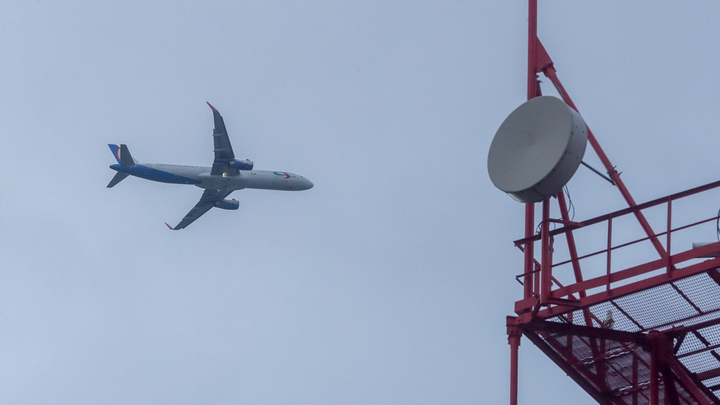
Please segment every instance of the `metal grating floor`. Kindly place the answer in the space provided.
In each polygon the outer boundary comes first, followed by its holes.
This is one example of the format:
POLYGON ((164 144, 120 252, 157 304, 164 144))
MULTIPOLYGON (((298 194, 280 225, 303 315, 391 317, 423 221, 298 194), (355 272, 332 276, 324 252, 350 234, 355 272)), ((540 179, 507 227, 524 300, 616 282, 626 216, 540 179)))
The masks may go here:
POLYGON ((544 350, 567 370, 574 371, 576 380, 580 379, 605 400, 605 404, 649 404, 651 349, 649 336, 662 336, 667 345, 663 369, 659 370, 659 403, 678 404, 693 404, 697 403, 690 391, 701 392, 715 403, 720 404, 720 271, 714 269, 707 272, 591 306, 545 320, 548 326, 524 332, 537 344, 545 345, 544 350), (610 312, 613 320, 612 327, 603 328, 602 323, 607 320, 610 312), (603 329, 602 333, 594 332, 603 329))

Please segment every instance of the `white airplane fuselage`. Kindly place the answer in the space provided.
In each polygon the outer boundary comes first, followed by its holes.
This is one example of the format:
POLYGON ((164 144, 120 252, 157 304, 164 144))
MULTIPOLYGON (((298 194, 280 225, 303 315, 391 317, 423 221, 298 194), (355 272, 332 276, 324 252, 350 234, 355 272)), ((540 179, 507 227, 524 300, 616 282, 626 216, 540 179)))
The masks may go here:
POLYGON ((223 190, 259 189, 272 190, 295 191, 307 190, 313 187, 313 183, 302 176, 288 172, 257 170, 240 170, 237 175, 211 175, 211 167, 206 167, 162 164, 152 164, 138 163, 133 166, 123 166, 119 164, 111 165, 111 169, 133 176, 164 183, 183 184, 191 184, 204 189, 223 190))
POLYGON ((238 210, 240 203, 234 199, 225 199, 234 191, 244 189, 254 189, 296 191, 307 190, 313 187, 313 183, 302 176, 293 173, 277 171, 254 170, 254 163, 248 159, 236 160, 223 118, 215 108, 208 103, 213 113, 214 130, 212 134, 214 159, 211 167, 179 165, 140 163, 133 158, 126 144, 107 144, 118 162, 109 167, 117 172, 106 188, 113 187, 129 176, 165 183, 194 185, 205 190, 199 201, 175 227, 165 224, 172 230, 184 229, 214 207, 226 210, 238 210))

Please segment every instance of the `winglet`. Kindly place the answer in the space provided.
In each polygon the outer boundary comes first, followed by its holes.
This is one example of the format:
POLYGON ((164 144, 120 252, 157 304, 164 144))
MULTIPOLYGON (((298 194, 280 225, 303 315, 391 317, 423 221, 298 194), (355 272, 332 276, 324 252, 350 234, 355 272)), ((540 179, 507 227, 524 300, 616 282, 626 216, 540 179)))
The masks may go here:
POLYGON ((176 230, 172 227, 167 223, 164 224, 171 230, 176 230))
POLYGON ((210 108, 214 111, 216 111, 216 109, 208 102, 206 102, 210 108))

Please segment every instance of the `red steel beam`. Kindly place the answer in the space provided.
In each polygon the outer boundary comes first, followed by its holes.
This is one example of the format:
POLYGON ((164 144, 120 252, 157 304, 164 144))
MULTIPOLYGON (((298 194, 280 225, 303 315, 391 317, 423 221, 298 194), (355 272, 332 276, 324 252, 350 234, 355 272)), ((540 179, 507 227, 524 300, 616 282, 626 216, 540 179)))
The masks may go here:
MULTIPOLYGON (((571 230, 565 234, 568 246, 568 250, 570 255, 570 262, 571 262, 576 282, 583 282, 583 277, 580 265, 574 236, 571 230)), ((571 221, 568 214, 567 204, 565 198, 565 194, 562 192, 558 194, 558 202, 561 213, 562 220, 567 223, 571 221)), ((579 294, 580 298, 585 298, 585 293, 584 291, 579 294)), ((591 324, 586 325, 591 327, 591 324)))
MULTIPOLYGON (((705 318, 711 315, 719 316, 720 308, 716 308, 716 309, 700 312, 682 319, 678 319, 661 324, 653 326, 654 329, 661 330, 671 328, 673 329, 665 333, 669 335, 678 338, 684 338, 688 331, 694 331, 699 330, 707 326, 700 327, 699 325, 707 324, 703 322, 686 327, 678 326, 678 324, 682 325, 684 323, 690 323, 699 318, 705 318), (675 333, 678 331, 686 331, 681 333, 675 333)), ((720 323, 720 317, 712 320, 712 326, 716 324, 720 323)), ((644 329, 639 324, 640 329, 644 329)))
POLYGON ((663 376, 663 379, 665 391, 665 403, 669 405, 680 405, 679 398, 672 371, 666 363, 661 366, 661 372, 663 376))
MULTIPOLYGON (((537 0, 528 0, 528 55, 527 96, 528 100, 536 97, 538 89, 535 68, 537 49, 537 0)), ((518 329, 512 329, 508 326, 508 340, 511 347, 511 372, 510 405, 518 405, 518 362, 519 348, 522 335, 518 329)), ((534 246, 531 244, 525 247, 524 256, 524 274, 525 274, 523 286, 524 294, 524 298, 531 298, 533 295, 533 287, 535 284, 533 278, 537 279, 538 275, 535 275, 533 271, 534 259, 534 246)), ((534 235, 534 203, 525 204, 525 218, 524 233, 526 238, 534 235)), ((508 324, 510 323, 510 317, 508 317, 508 324)))
MULTIPOLYGON (((527 82, 527 99, 529 100, 536 97, 538 88, 536 75, 537 43, 537 0, 528 0, 528 57, 527 82)), ((533 295, 533 267, 534 249, 532 245, 526 247, 524 254, 524 267, 526 276, 524 282, 524 297, 527 298, 533 295)), ((535 208, 533 203, 529 203, 525 205, 525 237, 531 237, 534 233, 534 212, 535 208)))
MULTIPOLYGON (((665 267, 668 261, 661 259, 650 262, 612 273, 609 276, 605 275, 569 285, 563 288, 553 291, 553 296, 559 298, 605 285, 607 283, 613 283, 639 276, 665 267)), ((678 268, 672 272, 672 277, 668 276, 668 281, 674 279, 693 275, 720 266, 720 261, 716 258, 700 263, 682 268, 678 268)), ((689 260, 698 258, 717 249, 716 244, 720 244, 720 241, 710 245, 708 245, 682 252, 672 256, 673 263, 678 264, 689 260)), ((632 284, 644 290, 643 282, 653 278, 649 278, 632 284)))
POLYGON ((691 376, 687 369, 676 359, 671 355, 667 355, 664 360, 686 390, 692 395, 699 405, 711 405, 720 403, 714 396, 712 393, 708 393, 709 390, 702 384, 691 376))
POLYGON ((699 349, 679 355, 677 355, 677 358, 682 358, 692 356, 703 353, 720 348, 720 344, 716 344, 699 349))
POLYGON ((650 405, 659 405, 659 395, 658 372, 658 364, 659 360, 658 357, 657 350, 651 350, 650 377, 649 375, 650 381, 649 387, 650 395, 650 405))
MULTIPOLYGON (((524 298, 529 298, 533 297, 533 288, 534 284, 533 277, 538 277, 533 273, 534 257, 534 244, 529 244, 525 246, 524 253, 524 280, 523 284, 524 294, 524 298)), ((534 233, 534 204, 525 204, 525 237, 531 237, 534 233)))
POLYGON ((703 372, 695 374, 697 379, 702 381, 707 380, 713 378, 720 377, 720 368, 715 368, 717 369, 713 369, 703 372))
POLYGON ((514 317, 507 317, 506 322, 507 326, 508 342, 511 348, 510 387, 510 405, 518 405, 518 353, 521 342, 522 330, 514 324, 514 317))
POLYGON ((552 262, 549 232, 550 228, 549 216, 550 210, 550 202, 548 198, 542 201, 542 212, 541 233, 542 237, 541 242, 541 276, 540 304, 543 305, 547 304, 552 288, 552 262))
MULTIPOLYGON (((605 291, 592 295, 580 300, 580 307, 585 307, 600 303, 664 284, 678 279, 687 277, 704 272, 710 269, 720 267, 720 258, 716 258, 711 260, 677 270, 673 272, 673 277, 669 276, 665 273, 634 283, 618 287, 608 292, 605 291)), ((539 311, 536 315, 538 318, 545 319, 578 309, 578 306, 556 306, 539 311)), ((532 318, 527 314, 523 314, 518 317, 520 323, 524 323, 529 322, 532 318)))
MULTIPOLYGON (((588 226, 608 220, 610 218, 615 218, 659 205, 667 202, 676 200, 700 193, 706 191, 720 187, 720 180, 667 196, 652 200, 635 206, 622 209, 587 220, 580 222, 576 222, 572 225, 562 227, 550 232, 551 236, 555 236, 572 230, 588 226)), ((514 241, 515 246, 521 246, 540 239, 540 235, 534 235, 529 238, 525 238, 514 241)))
MULTIPOLYGON (((584 337, 590 339, 586 343, 591 350, 593 355, 593 359, 601 359, 605 351, 602 347, 598 349, 597 339, 603 342, 610 340, 623 343, 623 347, 630 352, 634 352, 637 349, 628 345, 631 344, 637 345, 637 347, 645 347, 648 345, 646 335, 639 332, 629 332, 564 323, 534 320, 530 322, 520 325, 524 331, 538 332, 562 336, 566 334, 569 338, 573 336, 584 337)), ((582 370, 581 374, 591 381, 595 381, 595 385, 603 389, 608 390, 606 375, 608 364, 600 361, 594 361, 594 365, 596 373, 592 374, 587 370, 582 370)), ((644 366, 649 367, 642 358, 640 361, 644 366)), ((560 352, 560 349, 551 345, 556 351, 560 352)), ((625 378, 628 383, 633 384, 629 379, 625 378)), ((632 353, 633 358, 637 357, 636 353, 632 353)), ((573 356, 571 352, 566 356, 573 356)), ((568 361, 569 365, 573 365, 568 361)))
MULTIPOLYGON (((690 228, 713 221, 717 221, 720 217, 716 216, 689 224, 678 227, 671 230, 672 233, 690 228)), ((644 238, 637 239, 624 243, 617 245, 612 247, 611 250, 617 250, 623 248, 645 241, 649 240, 649 237, 642 237, 644 238)), ((604 253, 607 253, 607 249, 604 249, 587 254, 577 258, 581 260, 604 253)), ((572 259, 561 262, 555 263, 554 262, 553 267, 558 267, 572 262, 572 259)), ((655 235, 659 237, 668 234, 668 232, 662 232, 655 235)), ((719 246, 717 251, 720 251, 720 247, 719 246)), ((571 232, 572 230, 567 231, 571 232)))
MULTIPOLYGON (((718 325, 720 322, 720 318, 714 318, 706 321, 691 325, 687 326, 678 326, 666 332, 667 335, 673 338, 677 338, 687 333, 718 325)), ((702 314, 704 316, 715 311, 709 311, 702 314)), ((707 274, 711 274, 717 270, 712 270, 707 274)))
POLYGON ((601 405, 613 405, 612 401, 605 395, 599 391, 597 389, 586 377, 579 373, 577 369, 572 366, 546 342, 534 332, 530 331, 524 331, 524 334, 528 339, 554 362, 571 378, 592 397, 601 405))
POLYGON ((528 20, 528 60, 527 83, 527 99, 529 100, 537 96, 537 80, 536 76, 537 72, 536 68, 537 62, 538 49, 537 44, 539 41, 537 37, 537 0, 528 0, 528 7, 529 11, 528 20))
MULTIPOLYGON (((716 258, 687 267, 675 269, 670 277, 667 273, 663 276, 651 277, 607 291, 575 300, 574 305, 567 309, 576 309, 605 300, 612 299, 659 285, 677 279, 692 276, 716 268, 720 267, 720 258, 716 258)), ((551 298, 569 297, 582 292, 605 285, 608 281, 608 276, 604 275, 595 278, 561 287, 554 291, 551 298)), ((662 258, 654 261, 616 272, 610 275, 609 282, 616 282, 639 276, 662 268, 666 262, 662 258)), ((697 258, 717 250, 720 242, 715 243, 679 253, 673 256, 673 262, 678 263, 697 258)), ((519 314, 536 304, 535 298, 530 298, 515 302, 515 312, 519 314)), ((561 312, 553 309, 552 313, 556 315, 561 312)))
MULTIPOLYGON (((638 380, 639 366, 639 360, 638 356, 633 356, 632 371, 632 387, 638 387, 639 379, 638 380)), ((632 405, 638 405, 638 391, 634 390, 632 393, 632 405)))
MULTIPOLYGON (((602 162, 613 181, 630 208, 636 206, 637 204, 614 167, 594 136, 594 135, 588 126, 588 141, 602 162)), ((651 237, 652 243, 661 258, 665 258, 667 253, 661 242, 657 238, 653 237, 654 231, 645 217, 640 211, 634 211, 636 218, 647 235, 651 237)), ((544 74, 551 80, 561 95, 564 101, 572 108, 579 111, 557 77, 554 66, 550 65, 543 70, 544 74)))
MULTIPOLYGON (((672 404, 679 401, 677 390, 674 386, 675 378, 680 383, 688 394, 700 405, 717 405, 720 401, 699 381, 720 376, 720 369, 694 375, 687 370, 673 355, 672 340, 678 331, 674 330, 666 332, 652 331, 648 334, 637 332, 628 332, 562 323, 534 320, 525 324, 517 325, 530 340, 555 362, 584 389, 599 402, 604 401, 611 401, 608 394, 598 391, 592 380, 597 379, 597 375, 584 375, 578 370, 555 348, 548 342, 542 339, 537 333, 547 333, 561 335, 576 336, 636 344, 649 350, 651 358, 650 367, 650 384, 649 391, 651 404, 659 404, 660 374, 662 372, 666 395, 672 404)), ((634 358, 633 385, 637 386, 637 364, 639 360, 634 358)), ((514 318, 512 322, 516 322, 520 319, 514 318)))
MULTIPOLYGON (((552 60, 538 38, 535 31, 535 44, 534 55, 534 69, 540 68, 543 73, 549 78, 565 102, 572 108, 579 112, 577 108, 557 76, 552 60), (538 61, 542 61, 542 66, 538 66, 538 61)), ((592 132, 588 126, 588 141, 603 164, 608 174, 612 179, 628 205, 633 208, 637 204, 612 164, 592 132)), ((652 228, 642 213, 638 211, 634 214, 643 229, 650 237, 654 234, 652 228)), ((667 254, 659 240, 652 238, 653 245, 663 259, 667 254)))

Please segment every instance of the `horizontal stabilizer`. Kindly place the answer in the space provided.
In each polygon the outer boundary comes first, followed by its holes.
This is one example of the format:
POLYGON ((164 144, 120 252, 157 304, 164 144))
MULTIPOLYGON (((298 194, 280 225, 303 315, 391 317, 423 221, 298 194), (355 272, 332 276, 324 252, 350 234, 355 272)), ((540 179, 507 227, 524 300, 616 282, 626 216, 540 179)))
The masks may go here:
POLYGON ((117 172, 116 174, 107 186, 107 188, 111 188, 127 177, 128 177, 128 174, 120 172, 117 172))

